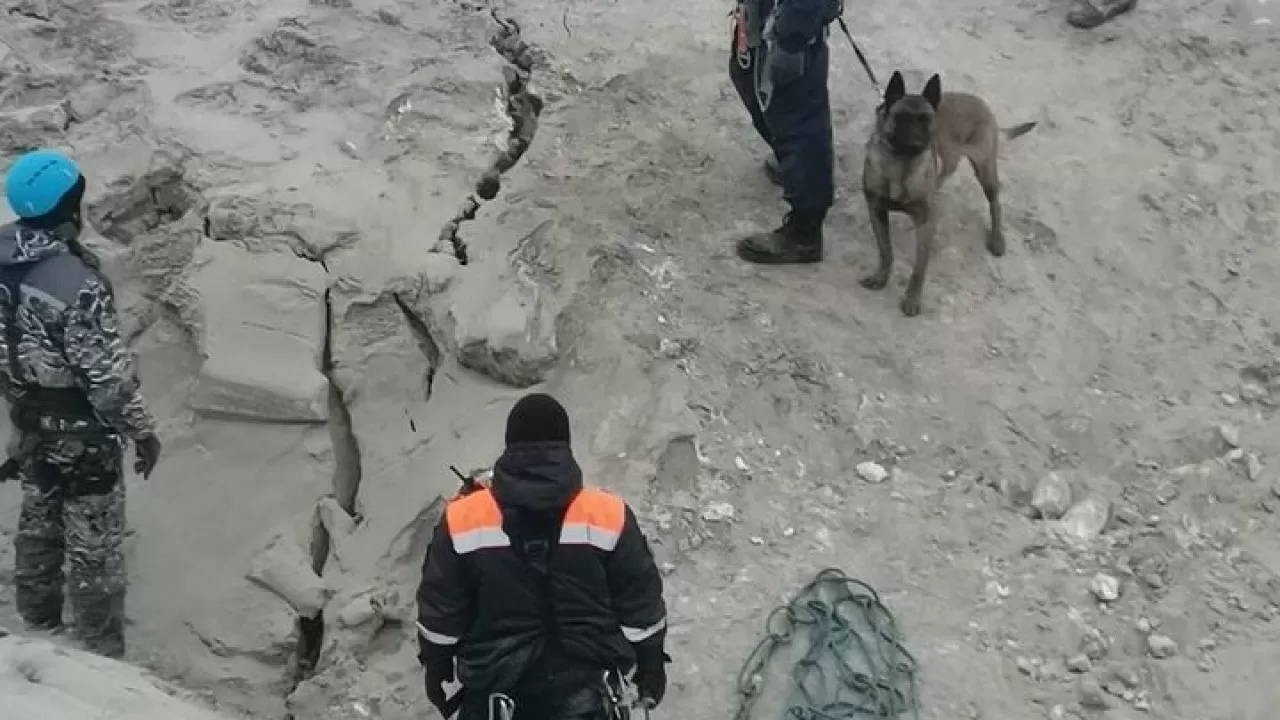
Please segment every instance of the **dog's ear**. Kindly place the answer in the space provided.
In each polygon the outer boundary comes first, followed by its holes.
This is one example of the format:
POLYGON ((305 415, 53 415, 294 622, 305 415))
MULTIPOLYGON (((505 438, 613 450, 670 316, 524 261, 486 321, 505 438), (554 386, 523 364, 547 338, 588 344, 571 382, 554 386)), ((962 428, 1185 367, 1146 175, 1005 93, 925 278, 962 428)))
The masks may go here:
POLYGON ((923 96, 936 111, 940 104, 942 95, 941 80, 939 74, 934 74, 927 82, 922 93, 923 96))
POLYGON ((884 103, 886 108, 890 107, 905 96, 906 92, 904 79, 900 71, 895 70, 887 86, 884 97, 884 103))

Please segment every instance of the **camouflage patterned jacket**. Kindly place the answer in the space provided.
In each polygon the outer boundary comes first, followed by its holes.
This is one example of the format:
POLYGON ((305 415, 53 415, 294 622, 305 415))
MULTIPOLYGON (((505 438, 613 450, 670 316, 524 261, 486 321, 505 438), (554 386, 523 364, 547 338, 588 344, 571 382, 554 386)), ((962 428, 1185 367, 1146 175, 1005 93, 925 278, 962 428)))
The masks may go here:
MULTIPOLYGON (((141 394, 133 354, 118 329, 118 319, 108 281, 71 251, 66 241, 55 232, 0 225, 0 266, 32 264, 21 285, 19 316, 21 330, 18 355, 19 383, 48 388, 82 388, 105 428, 134 440, 154 432, 154 420, 141 394)), ((9 376, 8 349, 4 339, 5 312, 0 312, 0 375, 9 376)), ((8 303, 7 290, 0 283, 0 299, 8 303)))

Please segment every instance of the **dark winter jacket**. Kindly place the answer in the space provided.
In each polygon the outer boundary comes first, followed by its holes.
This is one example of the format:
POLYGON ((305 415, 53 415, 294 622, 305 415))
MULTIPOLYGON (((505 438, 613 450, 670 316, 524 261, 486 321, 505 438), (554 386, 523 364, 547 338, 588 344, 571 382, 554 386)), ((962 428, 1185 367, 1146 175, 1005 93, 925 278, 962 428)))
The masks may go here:
MULTIPOLYGON (((18 339, 16 351, 18 378, 10 378, 9 348, 5 340, 9 313, 0 311, 0 372, 5 380, 6 400, 15 401, 14 393, 24 387, 79 391, 86 400, 83 413, 107 431, 134 439, 154 433, 154 421, 141 394, 133 354, 120 333, 111 288, 105 278, 75 253, 57 231, 32 229, 15 225, 0 226, 0 275, 19 280, 18 339)), ((0 303, 10 303, 8 285, 0 282, 0 303)))
POLYGON ((448 677, 447 664, 456 659, 458 680, 469 690, 515 694, 552 693, 580 686, 589 678, 598 679, 605 668, 630 672, 639 653, 660 657, 667 630, 662 577, 631 509, 619 498, 602 490, 582 487, 582 475, 567 442, 512 444, 495 464, 492 486, 455 499, 449 503, 425 558, 418 596, 418 623, 421 663, 448 677))

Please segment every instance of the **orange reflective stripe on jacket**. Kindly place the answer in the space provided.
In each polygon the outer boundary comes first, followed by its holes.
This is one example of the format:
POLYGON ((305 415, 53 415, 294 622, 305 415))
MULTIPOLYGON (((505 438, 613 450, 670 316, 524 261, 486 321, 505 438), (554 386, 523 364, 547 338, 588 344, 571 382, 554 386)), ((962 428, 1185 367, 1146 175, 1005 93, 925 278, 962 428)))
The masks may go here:
POLYGON ((446 525, 456 553, 463 554, 486 548, 507 547, 511 542, 502 527, 503 520, 501 511, 490 490, 486 488, 454 500, 446 507, 446 525))
MULTIPOLYGON (((566 510, 560 538, 561 545, 588 545, 607 551, 615 550, 624 526, 626 517, 626 504, 619 498, 602 490, 586 488, 582 490, 566 510)), ((490 489, 485 488, 455 499, 446 507, 446 521, 449 534, 453 541, 455 552, 463 554, 486 548, 510 547, 511 542, 504 530, 501 510, 490 489)))
POLYGON ((599 489, 583 489, 569 507, 565 516, 560 539, 561 545, 568 544, 590 545, 606 551, 614 550, 624 527, 626 516, 626 504, 619 498, 599 489))

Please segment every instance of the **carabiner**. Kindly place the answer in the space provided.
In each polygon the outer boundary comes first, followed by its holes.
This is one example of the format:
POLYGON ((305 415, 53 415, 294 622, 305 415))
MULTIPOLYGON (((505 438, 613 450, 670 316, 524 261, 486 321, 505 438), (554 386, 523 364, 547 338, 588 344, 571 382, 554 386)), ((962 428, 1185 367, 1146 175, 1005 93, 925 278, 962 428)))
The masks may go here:
POLYGON ((513 720, 515 709, 515 703, 509 696, 503 693, 494 693, 489 696, 489 703, 488 714, 489 720, 513 720))

